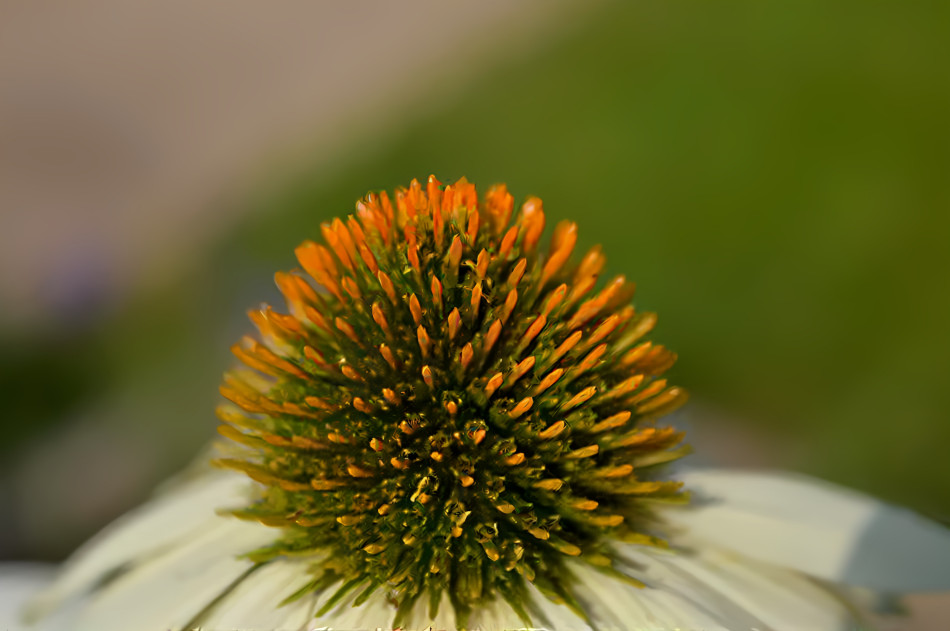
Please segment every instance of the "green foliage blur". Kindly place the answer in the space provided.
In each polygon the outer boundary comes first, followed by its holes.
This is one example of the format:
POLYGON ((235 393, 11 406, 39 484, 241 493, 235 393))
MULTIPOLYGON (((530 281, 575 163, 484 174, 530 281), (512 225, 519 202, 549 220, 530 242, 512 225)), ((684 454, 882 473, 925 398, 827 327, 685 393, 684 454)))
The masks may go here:
MULTIPOLYGON (((111 387, 131 391, 128 420, 148 431, 182 431, 182 446, 169 460, 183 464, 212 429, 217 380, 229 363, 227 347, 251 327, 242 313, 262 301, 278 301, 271 274, 296 266, 292 250, 302 239, 318 237, 320 222, 353 211, 354 201, 368 190, 390 189, 434 172, 445 183, 464 175, 482 187, 503 180, 519 200, 530 193, 543 198, 550 226, 564 217, 579 221, 580 250, 600 242, 608 256, 608 274, 624 273, 639 284, 636 306, 661 314, 654 338, 681 354, 673 378, 690 390, 697 405, 721 410, 780 444, 798 445, 782 463, 945 518, 950 517, 950 370, 950 132, 950 10, 942 3, 631 2, 608 5, 584 26, 532 56, 487 69, 471 69, 471 79, 449 104, 409 121, 397 134, 361 149, 329 179, 312 169, 247 201, 258 211, 222 239, 181 282, 154 295, 143 295, 95 334, 93 356, 114 379, 111 387), (135 393, 157 394, 147 410, 134 405, 135 393)), ((47 387, 76 390, 75 378, 40 365, 47 387)), ((0 449, 14 449, 20 437, 12 433, 0 449)))

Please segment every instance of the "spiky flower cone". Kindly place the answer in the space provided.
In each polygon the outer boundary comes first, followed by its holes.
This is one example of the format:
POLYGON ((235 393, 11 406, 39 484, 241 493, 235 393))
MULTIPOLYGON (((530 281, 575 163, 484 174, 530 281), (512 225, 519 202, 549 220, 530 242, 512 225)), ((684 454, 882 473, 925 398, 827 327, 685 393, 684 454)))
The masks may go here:
POLYGON ((651 468, 683 455, 680 434, 653 421, 683 401, 685 393, 659 377, 676 359, 666 348, 643 341, 656 319, 629 306, 634 286, 620 276, 597 288, 605 260, 598 247, 572 263, 577 227, 568 221, 557 226, 545 253, 538 247, 546 223, 540 199, 530 197, 512 219, 513 199, 504 186, 493 186, 479 203, 474 185, 462 180, 444 187, 432 176, 424 188, 417 180, 395 193, 395 205, 384 192, 358 201, 355 216, 322 225, 323 244, 307 241, 295 250, 304 273, 277 273, 276 280, 287 301, 288 315, 266 308, 250 312, 262 340, 246 338, 232 350, 251 370, 227 374, 221 393, 239 407, 223 406, 221 434, 246 446, 242 457, 222 459, 217 464, 241 470, 266 486, 258 502, 233 514, 276 527, 274 545, 249 554, 261 563, 280 555, 314 555, 313 580, 295 596, 333 588, 328 608, 354 593, 358 604, 376 590, 387 590, 397 609, 395 626, 422 597, 434 612, 446 593, 462 627, 472 608, 503 597, 529 626, 533 608, 526 582, 584 616, 583 606, 573 595, 567 557, 576 557, 621 580, 628 580, 612 553, 612 539, 659 546, 649 502, 682 498, 679 482, 653 480, 651 468))

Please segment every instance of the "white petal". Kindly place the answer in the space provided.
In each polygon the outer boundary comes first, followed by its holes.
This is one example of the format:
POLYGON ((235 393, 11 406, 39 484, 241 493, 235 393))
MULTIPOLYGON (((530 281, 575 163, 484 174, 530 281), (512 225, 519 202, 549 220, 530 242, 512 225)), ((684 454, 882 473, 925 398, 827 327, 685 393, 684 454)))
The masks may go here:
MULTIPOLYGON (((707 631, 721 631, 756 628, 783 631, 852 629, 856 623, 849 610, 836 597, 796 572, 779 568, 713 549, 689 551, 667 551, 637 546, 624 545, 618 550, 623 558, 639 567, 633 574, 648 586, 638 588, 609 577, 586 565, 577 562, 571 567, 578 580, 575 590, 599 631, 626 631, 630 629, 703 629, 707 631)), ((538 595, 538 603, 548 619, 548 628, 558 631, 590 631, 591 627, 563 606, 556 605, 538 595)))
POLYGON ((244 580, 214 607, 210 613, 201 619, 201 627, 207 629, 279 629, 283 631, 293 631, 312 628, 318 604, 317 596, 307 596, 281 607, 276 606, 313 578, 309 570, 313 560, 294 560, 278 559, 262 567, 244 580))
POLYGON ((76 610, 71 628, 77 631, 145 631, 157 629, 180 629, 246 573, 254 565, 238 556, 274 540, 274 529, 264 526, 218 516, 216 523, 166 553, 136 567, 87 597, 76 610))
POLYGON ((898 593, 950 589, 950 530, 904 509, 885 504, 860 493, 801 475, 778 473, 754 473, 713 469, 707 470, 684 470, 679 476, 695 496, 692 506, 669 508, 663 512, 670 522, 685 529, 691 539, 702 540, 734 550, 750 557, 800 570, 819 578, 851 585, 898 593))
POLYGON ((798 573, 721 550, 705 549, 679 552, 649 551, 644 555, 650 558, 645 580, 653 587, 650 594, 663 594, 666 598, 683 597, 705 611, 715 612, 726 628, 804 629, 853 629, 856 623, 849 609, 835 596, 798 573))
POLYGON ((170 548, 204 530, 221 519, 215 512, 216 508, 245 505, 250 484, 244 475, 227 472, 215 472, 179 484, 113 522, 80 548, 65 564, 61 573, 50 588, 40 595, 30 607, 32 617, 36 616, 93 587, 106 576, 120 568, 128 567, 170 548))
POLYGON ((17 631, 24 628, 25 624, 22 619, 22 609, 28 600, 34 596, 36 592, 50 583, 55 573, 55 566, 51 565, 35 563, 19 563, 7 562, 0 565, 0 630, 17 631))

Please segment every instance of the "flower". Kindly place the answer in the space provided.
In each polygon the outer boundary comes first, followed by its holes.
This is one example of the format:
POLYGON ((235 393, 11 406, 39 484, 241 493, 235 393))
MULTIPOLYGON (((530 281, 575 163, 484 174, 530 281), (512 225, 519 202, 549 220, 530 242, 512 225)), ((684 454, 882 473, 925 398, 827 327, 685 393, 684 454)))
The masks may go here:
POLYGON ((950 588, 950 537, 943 528, 872 500, 802 479, 710 471, 680 471, 680 481, 666 479, 667 465, 686 453, 681 434, 658 420, 686 398, 662 377, 676 355, 644 339, 656 319, 629 306, 634 286, 620 276, 596 289, 606 259, 597 247, 572 263, 577 225, 562 221, 542 253, 545 218, 540 199, 530 197, 515 215, 513 198, 503 185, 491 188, 481 201, 466 179, 445 187, 433 177, 388 196, 370 194, 357 204, 355 216, 322 225, 324 244, 307 241, 295 251, 304 272, 276 274, 289 314, 266 307, 249 313, 261 337, 247 337, 232 350, 247 368, 228 373, 221 393, 234 404, 219 408, 225 442, 214 462, 223 472, 202 471, 116 524, 88 545, 33 607, 33 617, 53 629, 268 629, 433 627, 447 629, 836 628, 856 620, 845 594, 809 577, 884 591, 950 588), (699 498, 688 505, 683 483, 699 498))

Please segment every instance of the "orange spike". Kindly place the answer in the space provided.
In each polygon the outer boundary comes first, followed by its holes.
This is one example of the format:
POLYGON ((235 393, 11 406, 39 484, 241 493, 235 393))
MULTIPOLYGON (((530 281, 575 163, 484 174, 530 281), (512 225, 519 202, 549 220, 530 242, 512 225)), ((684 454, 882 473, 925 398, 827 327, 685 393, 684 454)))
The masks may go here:
POLYGON ((383 213, 388 221, 392 224, 394 217, 395 219, 392 203, 386 191, 381 191, 379 195, 380 205, 383 213))
POLYGON ((341 318, 337 317, 334 322, 337 329, 339 330, 356 344, 361 345, 360 339, 355 330, 352 326, 341 318))
POLYGON ((678 406, 686 401, 686 391, 681 388, 670 388, 670 389, 637 406, 637 414, 649 414, 655 412, 660 408, 664 408, 664 413, 669 411, 668 405, 672 403, 678 406))
POLYGON ((625 464, 620 465, 604 467, 596 471, 594 475, 597 477, 612 479, 626 476, 633 472, 634 468, 632 464, 625 464))
POLYGON ((565 262, 569 259, 577 240, 577 224, 567 221, 561 221, 555 229, 550 250, 550 255, 542 270, 541 281, 542 285, 561 269, 565 262))
POLYGON ((422 190, 422 187, 418 179, 414 178, 410 183, 409 189, 407 192, 407 200, 414 209, 416 211, 424 211, 427 207, 427 201, 422 190))
POLYGON ((488 398, 491 398, 495 391, 500 387, 504 380, 502 373, 499 372, 492 376, 489 380, 485 388, 485 393, 488 398))
POLYGON ((652 348, 653 344, 649 340, 636 346, 624 354, 619 363, 621 367, 628 367, 634 364, 644 357, 652 348))
POLYGON ((334 255, 328 248, 322 245, 317 245, 317 252, 326 274, 332 278, 337 279, 340 273, 337 267, 334 255))
POLYGON ((539 240, 544 229, 545 222, 545 218, 542 206, 542 200, 536 197, 529 197, 526 202, 522 205, 520 220, 524 227, 524 237, 522 243, 522 251, 527 252, 533 251, 539 240))
POLYGON ((500 235, 509 222, 514 204, 513 196, 509 193, 505 185, 502 184, 491 187, 486 195, 484 205, 485 211, 494 236, 500 235))
POLYGON ((483 280, 486 276, 491 257, 486 249, 482 249, 477 257, 476 268, 476 275, 479 280, 483 280))
POLYGON ((451 212, 454 208, 456 203, 456 195, 455 186, 451 184, 445 186, 442 192, 441 207, 442 213, 447 214, 451 212))
MULTIPOLYGON (((365 235, 362 228, 357 220, 350 214, 347 221, 347 228, 352 236, 357 249, 358 250, 361 245, 365 246, 367 244, 365 235)), ((357 210, 359 207, 359 202, 357 205, 357 210)))
POLYGON ((519 228, 516 224, 509 229, 503 238, 499 250, 499 258, 503 260, 507 259, 508 255, 511 251, 517 238, 519 232, 519 228))
POLYGON ((373 412, 373 408, 363 399, 358 397, 354 397, 352 404, 355 409, 359 411, 364 413, 369 414, 373 412))
POLYGON ((587 342, 588 345, 594 345, 614 331, 621 321, 619 314, 613 314, 605 319, 595 330, 587 342))
POLYGON ((621 427, 631 418, 631 411, 623 411, 609 417, 604 420, 599 422, 592 426, 590 431, 593 433, 599 433, 621 427))
POLYGON ((559 380, 565 370, 559 368, 552 371, 545 376, 533 392, 533 396, 537 396, 546 390, 559 380))
POLYGON ((606 259, 602 252, 600 246, 594 246, 584 257, 579 264, 574 276, 574 282, 576 283, 589 277, 595 277, 599 275, 606 263, 606 259))
POLYGON ((547 319, 545 315, 541 314, 530 324, 519 344, 519 348, 523 349, 527 347, 541 331, 547 323, 547 319))
POLYGON ((397 295, 391 278, 384 272, 380 270, 376 275, 381 287, 389 299, 393 304, 397 304, 397 295))
POLYGON ((389 403, 393 405, 399 405, 401 402, 401 400, 395 392, 391 389, 387 388, 383 388, 382 391, 385 400, 389 403))
POLYGON ((525 459, 525 454, 518 452, 506 458, 504 462, 509 466, 516 466, 523 463, 525 459))
POLYGON ((463 370, 467 369, 473 357, 474 353, 471 343, 467 343, 463 348, 460 354, 460 360, 461 366, 463 370))
POLYGON ((361 293, 355 281, 349 277, 343 277, 341 284, 344 290, 355 300, 359 300, 361 297, 361 293))
POLYGON ((421 324, 423 313, 421 305, 415 294, 414 293, 410 295, 409 302, 409 308, 414 322, 417 326, 421 324))
POLYGON ((381 344, 379 347, 380 354, 393 370, 398 370, 398 364, 394 355, 391 349, 385 344, 381 344))
POLYGON ((355 269, 355 267, 358 255, 354 241, 349 231, 340 218, 333 219, 332 229, 336 234, 339 240, 352 264, 350 269, 355 269))
POLYGON ((518 292, 513 288, 506 297, 504 305, 500 315, 501 321, 506 322, 510 316, 516 305, 518 297, 518 292))
POLYGON ((596 394, 597 387, 591 386, 578 393, 563 406, 562 411, 565 411, 571 409, 580 405, 587 401, 596 394))
POLYGON ((444 219, 441 210, 437 208, 432 208, 432 226, 436 252, 437 251, 442 251, 444 240, 444 219))
POLYGON ((384 313, 378 303, 373 303, 371 310, 373 319, 381 329, 387 337, 391 337, 391 331, 384 313))
POLYGON ((568 328, 576 328, 587 321, 594 316, 602 309, 610 303, 613 299, 627 284, 624 276, 620 275, 615 278, 596 296, 586 301, 580 305, 568 324, 568 328))
POLYGON ((508 414, 510 418, 515 419, 521 416, 531 408, 533 404, 533 399, 530 397, 526 397, 520 401, 508 414))
POLYGON ((367 478, 374 477, 374 473, 371 471, 353 464, 349 464, 347 467, 347 471, 350 476, 357 478, 367 478))
POLYGON ((429 336, 424 327, 421 324, 417 329, 417 337, 423 358, 428 357, 431 341, 429 336))
POLYGON ((507 286, 514 288, 521 280, 526 270, 527 264, 527 259, 523 258, 522 257, 514 267, 507 280, 507 286))
POLYGON ((472 311, 472 317, 473 321, 477 319, 480 305, 482 297, 482 286, 480 282, 474 286, 472 293, 471 301, 472 311))
POLYGON ((326 273, 319 253, 317 244, 308 240, 303 243, 295 249, 295 254, 298 261, 307 273, 316 279, 318 279, 326 273))
POLYGON ((361 243, 359 246, 360 257, 374 275, 379 272, 379 267, 375 257, 369 248, 366 243, 361 243))
POLYGON ((582 331, 575 331, 557 347, 547 362, 552 365, 558 361, 576 345, 580 340, 582 336, 582 331))
POLYGON ((499 320, 495 320, 490 327, 484 339, 483 350, 482 349, 483 355, 487 355, 491 350, 500 335, 502 328, 502 322, 499 320))
POLYGON ((457 274, 458 267, 461 261, 463 249, 463 245, 461 240, 458 235, 455 235, 449 248, 447 259, 447 264, 449 272, 454 275, 457 274))
POLYGON ((598 444, 592 444, 572 451, 564 457, 567 459, 580 459, 590 457, 598 454, 600 449, 598 444))
POLYGON ((507 387, 510 387, 535 366, 535 356, 530 356, 518 363, 512 371, 507 380, 507 387))
POLYGON ((422 273, 418 254, 418 249, 413 239, 413 242, 408 243, 406 247, 406 255, 411 267, 418 274, 422 273))
POLYGON ((603 356, 607 349, 607 344, 601 344, 593 350, 575 367, 574 377, 596 366, 602 356, 603 356))
POLYGON ((416 215, 416 210, 410 203, 408 197, 408 191, 404 188, 400 187, 395 190, 396 204, 396 208, 399 214, 399 224, 402 225, 405 220, 412 221, 416 215))
POLYGON ((576 281, 567 298, 567 304, 573 304, 583 296, 589 292, 595 286, 597 279, 594 275, 589 277, 576 281))
POLYGON ((546 316, 561 303, 567 292, 567 284, 562 284, 555 289, 549 296, 544 305, 542 312, 546 316))
POLYGON ((377 438, 372 438, 369 444, 370 448, 377 452, 379 452, 383 450, 385 446, 383 442, 377 438))
POLYGON ((432 204, 438 205, 440 200, 442 183, 436 179, 434 175, 430 174, 427 181, 427 187, 426 192, 428 201, 432 204))
POLYGON ((565 421, 559 420, 541 432, 539 433, 539 437, 545 440, 553 438, 557 436, 565 430, 567 426, 565 421))
POLYGON ((305 356, 316 364, 321 367, 328 367, 327 363, 322 355, 316 350, 312 347, 308 345, 304 347, 303 351, 305 356))
POLYGON ((434 305, 438 311, 442 311, 442 297, 443 289, 441 281, 433 274, 431 284, 431 289, 434 305))
POLYGON ((290 315, 274 312, 270 306, 267 306, 265 315, 278 330, 281 337, 296 337, 304 333, 303 327, 297 319, 290 315))
POLYGON ((425 382, 430 388, 434 388, 434 382, 432 370, 429 366, 423 366, 421 373, 423 378, 425 382))
POLYGON ((474 247, 477 237, 479 226, 479 214, 477 210, 472 210, 469 216, 466 234, 469 244, 474 247))
POLYGON ((448 327, 449 339, 453 340, 459 329, 461 324, 461 320, 459 312, 455 307, 448 317, 448 327))
POLYGON ((357 215, 362 223, 364 230, 371 235, 375 233, 383 239, 384 244, 388 245, 390 236, 385 217, 379 208, 377 199, 374 194, 368 193, 364 200, 356 203, 357 215))
POLYGON ((344 267, 350 270, 354 269, 353 263, 350 259, 345 247, 342 242, 339 235, 331 224, 325 223, 321 225, 321 229, 324 239, 344 267))
POLYGON ((598 398, 598 404, 619 398, 637 389, 645 379, 645 375, 641 374, 637 374, 614 386, 598 398))
POLYGON ((341 373, 348 378, 355 381, 363 381, 363 378, 348 364, 343 364, 340 369, 341 373))
POLYGON ((656 379, 633 396, 628 399, 628 404, 635 404, 645 400, 653 396, 661 391, 667 386, 667 379, 656 379))
POLYGON ((312 396, 307 396, 304 400, 306 404, 314 408, 331 411, 335 408, 332 405, 320 398, 312 396))
POLYGON ((320 284, 327 288, 338 300, 343 300, 343 295, 336 281, 337 271, 327 250, 311 241, 307 241, 295 249, 295 253, 299 262, 306 272, 320 284))

